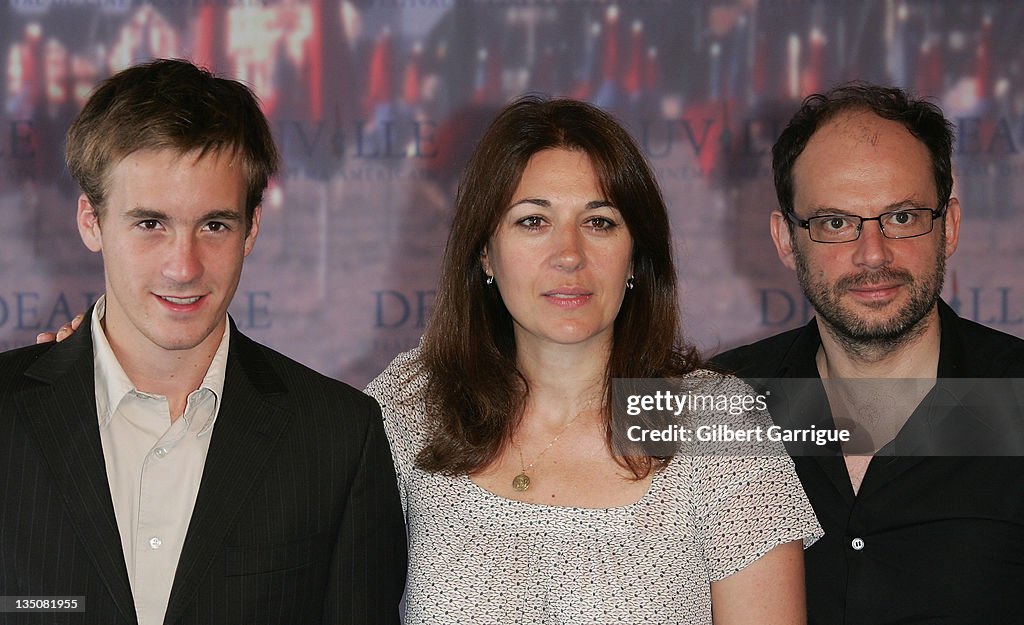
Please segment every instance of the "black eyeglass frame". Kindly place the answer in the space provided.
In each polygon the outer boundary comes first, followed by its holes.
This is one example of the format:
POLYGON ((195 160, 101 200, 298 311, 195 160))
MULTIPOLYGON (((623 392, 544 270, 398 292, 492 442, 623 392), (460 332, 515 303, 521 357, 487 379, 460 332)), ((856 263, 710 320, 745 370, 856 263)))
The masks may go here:
POLYGON ((837 244, 854 242, 860 238, 864 222, 875 221, 879 222, 879 228, 883 237, 892 240, 908 239, 926 235, 933 231, 935 221, 946 214, 947 204, 935 209, 924 207, 887 211, 875 217, 866 218, 858 215, 844 214, 839 213, 818 215, 808 219, 800 219, 791 212, 785 213, 786 218, 791 223, 808 231, 809 237, 813 242, 827 244, 837 244), (891 236, 885 232, 882 219, 893 214, 922 210, 931 212, 932 218, 930 228, 926 231, 918 234, 903 236, 891 236), (855 219, 859 220, 856 237, 842 241, 819 241, 810 236, 810 219, 827 219, 833 217, 839 217, 847 219, 855 219))

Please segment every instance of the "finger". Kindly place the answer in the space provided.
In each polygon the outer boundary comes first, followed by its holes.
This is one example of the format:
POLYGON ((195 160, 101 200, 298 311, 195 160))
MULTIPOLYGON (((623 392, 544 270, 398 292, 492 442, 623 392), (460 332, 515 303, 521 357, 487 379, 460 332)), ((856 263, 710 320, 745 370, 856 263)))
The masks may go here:
POLYGON ((70 323, 68 323, 61 326, 58 330, 56 335, 56 339, 58 342, 62 341, 74 333, 74 331, 70 323))
POLYGON ((52 342, 56 340, 56 334, 49 332, 43 332, 36 335, 35 342, 36 344, 40 344, 52 342))
POLYGON ((84 318, 84 314, 78 314, 71 320, 70 325, 72 332, 77 330, 81 324, 84 318))

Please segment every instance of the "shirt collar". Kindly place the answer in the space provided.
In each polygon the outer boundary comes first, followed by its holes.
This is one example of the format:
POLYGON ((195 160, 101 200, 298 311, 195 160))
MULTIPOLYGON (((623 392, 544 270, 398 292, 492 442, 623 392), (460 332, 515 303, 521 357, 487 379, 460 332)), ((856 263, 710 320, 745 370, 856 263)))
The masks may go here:
MULTIPOLYGON (((821 344, 820 330, 815 317, 801 330, 783 360, 778 377, 813 378, 819 377, 816 361, 816 356, 821 344)), ((957 317, 955 312, 940 298, 936 303, 941 334, 937 378, 958 377, 957 364, 962 358, 959 352, 959 344, 955 328, 957 317)))
POLYGON ((939 315, 940 331, 940 348, 937 374, 939 378, 954 378, 964 375, 959 364, 965 361, 961 339, 957 330, 958 314, 940 298, 937 303, 939 315))
MULTIPOLYGON (((107 426, 119 404, 128 393, 135 392, 144 395, 148 393, 137 390, 123 370, 114 353, 107 339, 101 322, 105 315, 105 295, 101 295, 96 302, 90 324, 94 358, 94 377, 98 420, 101 429, 107 426)), ((215 355, 199 388, 209 390, 214 395, 214 409, 208 420, 202 426, 199 435, 207 434, 212 428, 219 410, 224 385, 229 347, 230 323, 225 323, 223 334, 215 355)), ((193 424, 189 423, 189 429, 193 429, 193 424)))
POLYGON ((816 364, 816 355, 821 344, 821 340, 816 318, 812 318, 809 322, 799 333, 788 350, 782 362, 778 377, 795 378, 817 378, 819 375, 816 364))

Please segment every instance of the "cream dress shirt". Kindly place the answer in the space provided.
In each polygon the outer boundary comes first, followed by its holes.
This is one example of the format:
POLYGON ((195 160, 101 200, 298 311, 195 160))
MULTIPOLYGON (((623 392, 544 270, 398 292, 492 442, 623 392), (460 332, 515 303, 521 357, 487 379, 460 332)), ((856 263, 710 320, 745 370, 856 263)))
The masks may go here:
POLYGON ((224 385, 230 331, 226 323, 219 347, 200 387, 188 395, 185 413, 172 423, 167 397, 138 391, 128 378, 115 356, 105 335, 101 322, 105 312, 105 297, 97 301, 91 324, 94 358, 96 400, 100 434, 109 485, 139 625, 159 625, 163 622, 179 558, 199 488, 224 385))

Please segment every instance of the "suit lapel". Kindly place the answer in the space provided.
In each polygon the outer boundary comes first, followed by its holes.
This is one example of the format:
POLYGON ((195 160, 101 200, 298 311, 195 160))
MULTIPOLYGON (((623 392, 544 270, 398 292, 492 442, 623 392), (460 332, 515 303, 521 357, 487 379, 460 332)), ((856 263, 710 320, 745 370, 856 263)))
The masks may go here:
POLYGON ((224 540, 253 489, 261 480, 290 418, 288 412, 269 403, 266 398, 271 395, 284 394, 287 389, 271 367, 259 346, 239 333, 232 322, 229 352, 223 395, 212 437, 200 487, 178 565, 164 623, 175 623, 194 595, 216 556, 220 553, 224 540))
POLYGON ((89 312, 78 332, 43 355, 26 371, 26 375, 46 384, 20 396, 17 403, 20 413, 31 416, 28 422, 62 499, 63 505, 82 544, 125 620, 135 623, 136 615, 107 478, 96 410, 92 345, 89 312))

